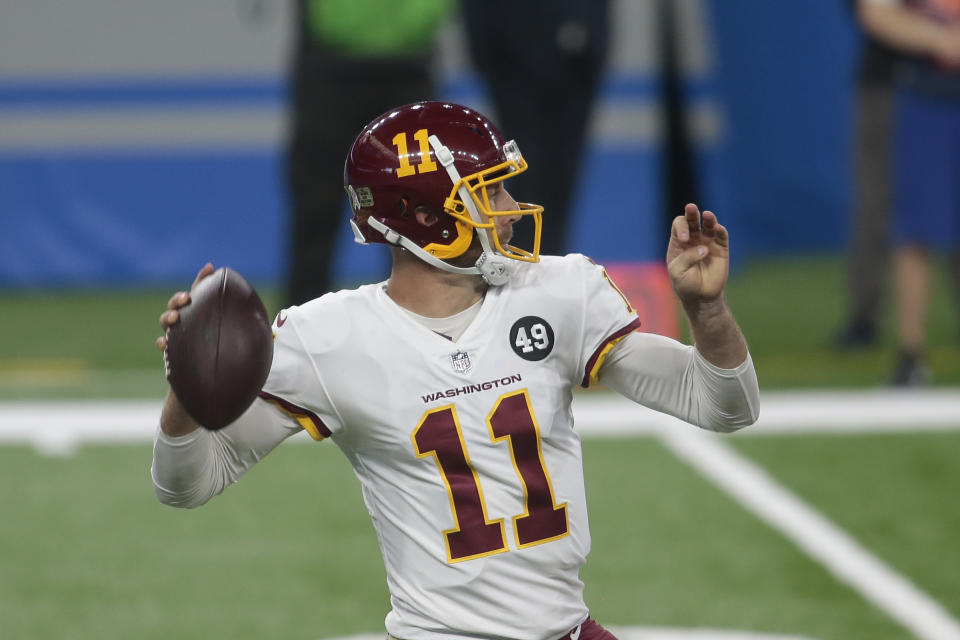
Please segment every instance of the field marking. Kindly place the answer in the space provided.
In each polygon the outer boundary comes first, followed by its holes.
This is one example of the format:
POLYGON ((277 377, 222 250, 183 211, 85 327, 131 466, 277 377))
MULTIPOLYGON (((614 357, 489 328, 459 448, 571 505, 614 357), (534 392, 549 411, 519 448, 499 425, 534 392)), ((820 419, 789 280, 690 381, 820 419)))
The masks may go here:
MULTIPOLYGON (((756 424, 736 434, 736 438, 745 437, 808 434, 899 432, 917 430, 960 430, 960 389, 923 389, 917 390, 870 389, 853 391, 813 391, 769 392, 761 394, 760 417, 756 424)), ((574 410, 578 431, 586 436, 619 436, 635 434, 654 434, 679 423, 674 418, 638 405, 616 394, 588 392, 574 395, 574 410)))
POLYGON ((920 640, 960 640, 960 623, 940 604, 859 544, 849 535, 781 485, 760 467, 733 450, 716 435, 678 425, 660 432, 660 439, 667 448, 733 497, 745 507, 786 537, 812 558, 824 565, 831 574, 851 587, 909 630, 920 640))
MULTIPOLYGON (((895 432, 922 430, 960 431, 960 391, 951 389, 907 391, 879 389, 848 392, 819 391, 765 393, 761 395, 761 416, 756 424, 736 434, 736 438, 818 433, 825 434, 895 432)), ((48 455, 69 455, 83 444, 150 443, 156 432, 162 401, 157 400, 28 401, 0 402, 0 444, 27 444, 48 455)), ((616 394, 605 392, 583 392, 575 395, 573 407, 579 433, 585 438, 655 435, 680 423, 676 419, 638 405, 616 394)), ((298 435, 291 439, 295 442, 313 442, 308 437, 298 435)))
MULTIPOLYGON (((760 633, 736 630, 725 630, 705 628, 686 629, 679 628, 603 625, 620 640, 812 640, 804 636, 760 633)), ((351 635, 325 639, 326 640, 383 640, 384 632, 351 635)))

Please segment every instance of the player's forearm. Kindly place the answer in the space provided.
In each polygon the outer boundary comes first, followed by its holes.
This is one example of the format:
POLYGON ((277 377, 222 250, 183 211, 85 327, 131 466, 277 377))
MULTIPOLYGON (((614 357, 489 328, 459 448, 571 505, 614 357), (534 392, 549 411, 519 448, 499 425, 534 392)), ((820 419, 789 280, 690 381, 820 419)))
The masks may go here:
POLYGON ((702 357, 697 350, 694 350, 693 367, 693 387, 698 398, 696 404, 698 408, 697 419, 693 422, 703 428, 715 431, 730 432, 755 423, 759 417, 760 398, 758 381, 752 360, 749 356, 737 367, 730 369, 717 367, 702 357))
POLYGON ((200 506, 222 490, 226 484, 217 481, 217 456, 219 449, 215 444, 212 433, 202 428, 186 411, 171 389, 168 393, 161 415, 160 430, 154 444, 154 454, 151 473, 156 495, 161 502, 173 506, 190 508, 200 506))
POLYGON ((599 373, 599 381, 627 398, 652 409, 663 412, 705 429, 726 432, 732 431, 755 422, 759 414, 759 390, 756 374, 749 356, 739 366, 729 369, 717 367, 707 362, 697 350, 667 337, 637 332, 629 335, 610 352, 599 373))
MULTIPOLYGON (((184 434, 173 435, 161 430, 155 441, 152 477, 157 495, 161 502, 178 507, 194 507, 202 505, 237 480, 285 439, 300 430, 299 425, 288 416, 265 401, 258 400, 235 422, 218 431, 196 428, 184 434)), ((179 403, 174 400, 174 411, 179 403)))
POLYGON ((743 335, 723 297, 708 301, 684 301, 683 306, 689 321, 696 348, 707 361, 717 367, 728 369, 736 368, 747 359, 748 349, 743 335))
POLYGON ((858 14, 864 27, 871 35, 887 45, 903 52, 913 54, 937 56, 945 38, 952 37, 947 27, 917 13, 898 3, 877 2, 872 0, 861 0, 858 4, 858 14))
POLYGON ((182 436, 170 436, 162 432, 158 434, 155 440, 151 475, 157 497, 163 503, 171 506, 190 508, 200 506, 205 503, 223 488, 216 483, 215 464, 215 449, 211 432, 199 429, 182 436))

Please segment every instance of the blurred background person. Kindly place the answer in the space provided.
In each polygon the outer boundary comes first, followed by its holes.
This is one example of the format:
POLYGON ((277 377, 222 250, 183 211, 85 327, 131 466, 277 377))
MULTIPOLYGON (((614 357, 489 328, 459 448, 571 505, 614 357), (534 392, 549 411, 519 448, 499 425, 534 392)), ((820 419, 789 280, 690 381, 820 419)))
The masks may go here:
MULTIPOLYGON (((898 387, 925 384, 930 376, 922 355, 926 339, 926 316, 929 292, 930 250, 936 249, 956 252, 960 246, 960 0, 861 0, 859 13, 865 27, 873 36, 909 56, 895 75, 896 106, 893 145, 893 234, 896 281, 899 354, 891 382, 898 387)), ((960 264, 954 259, 953 270, 957 270, 960 264)))
POLYGON ((701 201, 693 150, 695 143, 689 122, 692 108, 687 99, 685 83, 691 63, 683 60, 683 35, 704 38, 705 34, 696 32, 680 13, 685 9, 677 0, 657 0, 656 4, 659 57, 659 71, 662 88, 660 94, 660 106, 665 128, 664 137, 662 167, 665 178, 663 182, 663 210, 660 214, 661 233, 667 235, 677 211, 682 211, 686 203, 701 201))
MULTIPOLYGON (((853 131, 854 205, 850 222, 847 273, 848 318, 833 339, 834 345, 839 351, 872 346, 878 342, 878 330, 888 279, 890 244, 890 142, 892 126, 892 87, 894 67, 898 58, 896 51, 864 32, 857 62, 853 131)), ((849 0, 850 8, 858 16, 857 4, 865 0, 849 0)))
POLYGON ((288 144, 287 173, 290 219, 285 305, 301 304, 331 290, 331 274, 339 228, 346 218, 342 177, 344 150, 349 148, 356 133, 373 118, 394 106, 432 98, 436 94, 432 65, 438 29, 450 11, 451 0, 397 0, 386 7, 378 0, 298 0, 296 38, 292 61, 291 136, 288 144))
MULTIPOLYGON (((461 0, 464 27, 471 60, 491 94, 498 127, 515 137, 531 169, 516 180, 515 194, 522 199, 535 193, 549 223, 544 225, 541 247, 542 254, 563 255, 569 248, 567 236, 571 205, 574 197, 590 118, 604 74, 610 39, 610 0, 461 0)), ((533 229, 518 224, 514 237, 519 246, 531 246, 533 229)))

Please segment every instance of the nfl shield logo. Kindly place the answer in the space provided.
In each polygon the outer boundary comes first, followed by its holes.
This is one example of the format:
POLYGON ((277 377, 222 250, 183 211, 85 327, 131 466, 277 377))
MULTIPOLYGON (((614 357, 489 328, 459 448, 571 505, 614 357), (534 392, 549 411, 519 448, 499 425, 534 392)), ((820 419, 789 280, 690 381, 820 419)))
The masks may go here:
POLYGON ((466 373, 471 369, 472 365, 469 354, 463 351, 459 351, 450 355, 452 365, 455 371, 459 373, 466 373))

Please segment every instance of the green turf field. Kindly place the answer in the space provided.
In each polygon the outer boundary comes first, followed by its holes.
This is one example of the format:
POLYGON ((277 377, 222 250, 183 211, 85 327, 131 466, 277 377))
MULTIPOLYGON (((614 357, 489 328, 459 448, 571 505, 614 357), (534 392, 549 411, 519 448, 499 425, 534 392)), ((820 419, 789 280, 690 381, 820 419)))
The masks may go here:
MULTIPOLYGON (((149 481, 150 446, 89 447, 70 458, 44 458, 22 447, 0 447, 0 492, 6 513, 0 535, 4 561, 0 593, 1 637, 21 639, 72 638, 319 638, 381 630, 388 604, 377 546, 352 473, 334 445, 327 443, 283 446, 226 493, 199 510, 175 510, 154 501, 149 481)), ((592 613, 605 624, 735 629, 799 635, 826 640, 894 640, 913 636, 774 531, 648 437, 585 442, 585 456, 594 545, 584 576, 592 613)), ((956 616, 960 614, 959 553, 956 541, 960 523, 954 489, 960 485, 960 433, 912 435, 731 438, 727 440, 836 521, 880 557, 940 601, 956 616)))

